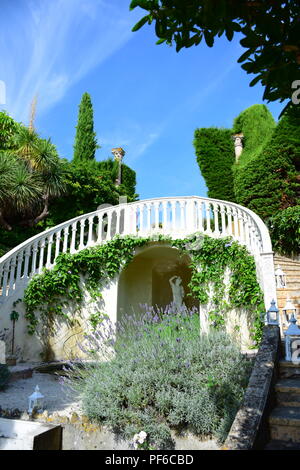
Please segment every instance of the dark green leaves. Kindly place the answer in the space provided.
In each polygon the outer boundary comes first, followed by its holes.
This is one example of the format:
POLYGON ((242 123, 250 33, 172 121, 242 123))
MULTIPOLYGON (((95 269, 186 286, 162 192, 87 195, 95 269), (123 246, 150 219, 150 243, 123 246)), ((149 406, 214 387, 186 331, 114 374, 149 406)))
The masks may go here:
POLYGON ((136 23, 136 25, 132 28, 132 32, 134 32, 138 30, 147 22, 150 24, 149 16, 148 15, 144 17, 136 23))
POLYGON ((255 74, 259 79, 251 84, 260 82, 266 88, 264 99, 271 101, 291 99, 291 77, 297 77, 300 69, 300 28, 299 24, 300 10, 300 2, 276 2, 272 0, 266 0, 258 2, 243 0, 237 2, 221 0, 195 0, 191 1, 175 0, 133 0, 129 8, 141 7, 150 14, 135 26, 134 30, 139 29, 146 21, 151 22, 153 18, 156 22, 155 29, 157 37, 165 40, 157 43, 165 42, 169 44, 175 43, 177 51, 199 44, 203 35, 208 47, 213 47, 215 37, 220 37, 224 33, 230 42, 234 37, 234 33, 240 32, 243 36, 240 42, 243 47, 247 48, 247 52, 240 57, 239 64, 248 61, 243 67, 247 72, 255 74))

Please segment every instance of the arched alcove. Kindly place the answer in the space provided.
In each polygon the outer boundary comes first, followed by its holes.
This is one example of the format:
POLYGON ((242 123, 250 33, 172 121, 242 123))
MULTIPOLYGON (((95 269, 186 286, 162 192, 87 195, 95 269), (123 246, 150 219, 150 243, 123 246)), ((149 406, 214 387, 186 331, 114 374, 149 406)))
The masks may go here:
POLYGON ((198 302, 190 296, 186 295, 190 292, 188 285, 190 281, 192 273, 191 269, 189 265, 191 261, 189 255, 183 255, 175 248, 161 244, 156 244, 145 247, 138 252, 131 262, 122 272, 119 279, 118 294, 117 319, 120 320, 123 314, 129 315, 133 313, 137 314, 142 311, 141 304, 147 304, 153 306, 165 307, 172 302, 173 298, 172 292, 169 280, 172 276, 180 276, 185 294, 184 299, 184 303, 187 307, 198 306, 198 302))

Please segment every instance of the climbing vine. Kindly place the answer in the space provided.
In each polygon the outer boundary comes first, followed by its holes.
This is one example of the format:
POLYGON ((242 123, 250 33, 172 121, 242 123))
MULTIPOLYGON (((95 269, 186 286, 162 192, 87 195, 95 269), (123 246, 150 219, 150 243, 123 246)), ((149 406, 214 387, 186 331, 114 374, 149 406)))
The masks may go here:
MULTIPOLYGON (((85 285, 93 299, 101 299, 101 290, 104 285, 115 277, 133 259, 136 248, 144 246, 152 242, 166 242, 170 245, 179 249, 182 254, 189 254, 191 261, 192 275, 190 285, 190 294, 199 300, 200 304, 207 304, 209 297, 209 288, 213 285, 213 298, 214 310, 209 312, 212 323, 217 327, 224 324, 226 313, 233 308, 243 308, 248 311, 254 326, 253 333, 253 339, 257 344, 260 339, 262 325, 259 314, 263 311, 263 295, 256 278, 256 272, 254 259, 247 250, 229 237, 216 239, 200 234, 195 234, 187 238, 174 240, 162 235, 145 238, 129 236, 122 237, 117 236, 112 240, 102 245, 83 250, 76 254, 63 253, 56 259, 56 264, 52 270, 44 269, 43 273, 34 277, 25 290, 24 299, 29 334, 34 334, 36 330, 40 319, 46 321, 58 315, 72 322, 72 317, 65 313, 63 307, 74 301, 79 309, 83 298, 83 292, 80 281, 82 275, 86 281, 85 285), (226 270, 230 272, 229 283, 225 283, 226 270)), ((94 329, 99 319, 92 315, 91 323, 94 329)))

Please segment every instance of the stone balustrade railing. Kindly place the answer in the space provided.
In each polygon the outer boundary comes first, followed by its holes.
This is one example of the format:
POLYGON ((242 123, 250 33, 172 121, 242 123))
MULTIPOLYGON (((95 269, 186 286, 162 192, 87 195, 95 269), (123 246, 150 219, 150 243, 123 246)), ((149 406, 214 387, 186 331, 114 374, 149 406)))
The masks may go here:
POLYGON ((268 230, 260 218, 250 210, 236 204, 219 200, 190 196, 186 197, 158 198, 139 201, 127 204, 106 207, 70 220, 33 237, 27 240, 0 258, 0 302, 11 296, 19 284, 26 285, 35 274, 42 272, 43 268, 50 268, 55 264, 55 260, 60 253, 70 252, 75 253, 85 248, 103 243, 113 238, 115 234, 126 235, 148 236, 159 233, 176 238, 184 237, 195 232, 200 232, 213 237, 222 237, 229 236, 246 246, 250 253, 254 255, 256 262, 258 278, 265 293, 265 302, 269 305, 271 299, 276 297, 272 248, 268 230))

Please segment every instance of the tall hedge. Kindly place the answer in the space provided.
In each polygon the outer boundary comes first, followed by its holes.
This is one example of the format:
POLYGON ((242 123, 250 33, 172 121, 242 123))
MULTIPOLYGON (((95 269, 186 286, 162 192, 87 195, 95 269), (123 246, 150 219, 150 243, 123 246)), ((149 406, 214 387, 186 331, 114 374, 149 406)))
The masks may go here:
POLYGON ((235 158, 233 141, 231 137, 233 132, 229 129, 207 128, 200 128, 195 130, 193 144, 194 144, 197 160, 201 173, 205 180, 208 190, 208 197, 230 201, 235 201, 233 186, 233 177, 232 168, 235 158))
POLYGON ((257 153, 247 162, 243 166, 236 165, 234 173, 234 185, 237 202, 249 208, 266 220, 279 211, 287 208, 296 205, 300 195, 300 112, 298 108, 294 107, 289 110, 281 119, 271 137, 266 143, 262 151, 257 153))
POLYGON ((233 128, 233 133, 244 133, 243 144, 243 151, 239 159, 239 166, 242 166, 258 156, 271 137, 275 128, 276 124, 272 115, 266 106, 261 104, 256 104, 246 109, 242 112, 234 119, 233 128))

